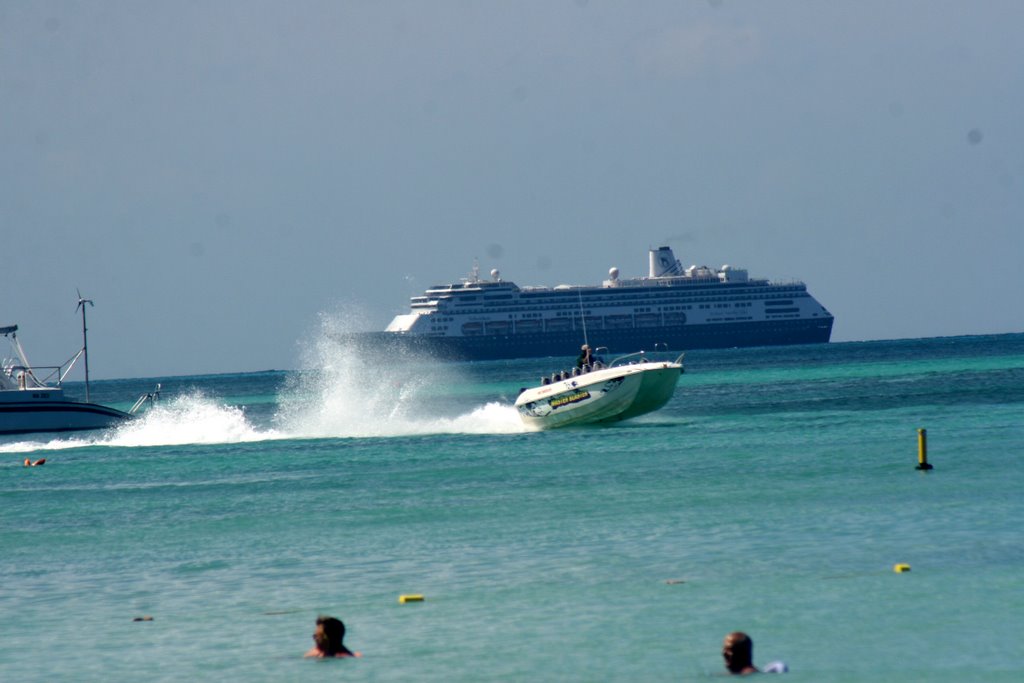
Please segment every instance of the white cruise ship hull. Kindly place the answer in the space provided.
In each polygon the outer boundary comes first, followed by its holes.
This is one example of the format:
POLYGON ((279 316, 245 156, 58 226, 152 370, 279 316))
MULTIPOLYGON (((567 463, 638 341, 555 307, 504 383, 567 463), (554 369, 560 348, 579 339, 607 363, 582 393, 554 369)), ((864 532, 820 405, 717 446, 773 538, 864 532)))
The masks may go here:
POLYGON ((650 268, 647 277, 621 278, 614 267, 601 285, 560 285, 553 287, 520 287, 493 270, 488 281, 475 272, 460 283, 438 284, 411 298, 409 312, 395 316, 383 333, 370 335, 368 341, 392 348, 456 360, 488 360, 565 355, 585 340, 619 354, 639 349, 682 351, 696 349, 828 343, 835 317, 797 281, 777 282, 750 277, 745 270, 725 265, 718 269, 694 266, 684 269, 667 246, 649 252, 650 268))

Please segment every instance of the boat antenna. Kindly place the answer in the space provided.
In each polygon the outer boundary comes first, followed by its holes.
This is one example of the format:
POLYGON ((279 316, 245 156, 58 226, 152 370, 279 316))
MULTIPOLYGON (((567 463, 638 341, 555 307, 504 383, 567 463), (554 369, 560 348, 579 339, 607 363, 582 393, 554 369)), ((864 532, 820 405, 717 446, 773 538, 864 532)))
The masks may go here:
POLYGON ((584 341, 585 345, 589 346, 589 344, 586 326, 584 310, 583 309, 582 294, 580 289, 577 290, 578 293, 580 309, 582 327, 584 335, 584 341))
POLYGON ((76 292, 78 295, 78 301, 76 311, 81 310, 82 320, 83 347, 85 374, 86 402, 91 402, 89 384, 89 372, 87 342, 86 309, 86 305, 95 306, 92 300, 83 298, 77 287, 76 292))

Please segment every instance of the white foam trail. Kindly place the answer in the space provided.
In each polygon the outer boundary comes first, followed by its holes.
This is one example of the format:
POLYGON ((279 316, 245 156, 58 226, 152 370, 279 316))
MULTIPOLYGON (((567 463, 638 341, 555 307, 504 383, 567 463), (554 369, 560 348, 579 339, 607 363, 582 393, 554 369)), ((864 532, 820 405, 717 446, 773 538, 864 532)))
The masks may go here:
POLYGON ((116 428, 44 441, 23 441, 0 444, 0 453, 62 450, 94 446, 127 447, 236 443, 291 438, 387 437, 434 434, 511 434, 526 431, 513 406, 492 402, 444 416, 442 409, 454 402, 450 389, 468 381, 458 376, 457 366, 410 359, 396 359, 340 341, 346 331, 360 328, 350 323, 352 316, 343 314, 325 315, 311 345, 302 350, 303 367, 314 368, 291 375, 279 399, 280 407, 274 419, 278 429, 259 429, 248 422, 242 407, 226 405, 197 391, 155 404, 136 419, 116 428))
POLYGON ((122 447, 138 447, 195 444, 235 443, 285 438, 275 430, 258 430, 249 423, 242 408, 235 406, 225 406, 199 392, 187 394, 153 406, 136 419, 111 429, 42 442, 24 441, 0 445, 0 452, 18 452, 48 450, 59 450, 95 446, 122 447))
POLYGON ((133 447, 164 445, 238 443, 283 438, 276 430, 258 430, 246 419, 243 407, 223 405, 199 392, 191 394, 177 397, 166 403, 158 404, 146 412, 140 419, 118 427, 102 445, 133 447))
POLYGON ((477 408, 467 414, 448 420, 436 420, 436 426, 441 427, 443 432, 451 433, 496 434, 519 433, 526 431, 515 407, 493 402, 477 408))
POLYGON ((302 367, 315 368, 298 373, 285 389, 277 421, 282 431, 296 437, 309 438, 338 437, 383 437, 440 433, 516 433, 525 431, 513 406, 491 403, 473 408, 469 412, 453 417, 445 417, 441 412, 452 400, 445 391, 466 381, 457 376, 457 369, 453 365, 391 357, 341 340, 345 331, 358 328, 347 314, 325 315, 321 316, 321 328, 313 337, 312 344, 303 350, 302 367))

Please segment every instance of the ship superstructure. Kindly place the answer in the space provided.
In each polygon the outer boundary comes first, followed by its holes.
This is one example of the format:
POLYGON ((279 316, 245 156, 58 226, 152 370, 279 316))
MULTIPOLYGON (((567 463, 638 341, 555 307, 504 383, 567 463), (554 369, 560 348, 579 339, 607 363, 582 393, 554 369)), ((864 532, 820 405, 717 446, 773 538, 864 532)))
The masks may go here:
POLYGON ((478 268, 459 283, 432 286, 422 295, 412 297, 410 312, 396 316, 384 331, 417 347, 452 358, 485 359, 571 355, 583 343, 607 347, 611 353, 659 349, 673 350, 829 342, 834 318, 799 282, 777 282, 749 277, 747 270, 726 266, 716 269, 695 265, 684 269, 667 245, 649 251, 649 271, 646 277, 620 278, 618 268, 610 268, 608 279, 599 286, 520 287, 502 279, 498 270, 492 270, 488 281, 479 276, 478 268))

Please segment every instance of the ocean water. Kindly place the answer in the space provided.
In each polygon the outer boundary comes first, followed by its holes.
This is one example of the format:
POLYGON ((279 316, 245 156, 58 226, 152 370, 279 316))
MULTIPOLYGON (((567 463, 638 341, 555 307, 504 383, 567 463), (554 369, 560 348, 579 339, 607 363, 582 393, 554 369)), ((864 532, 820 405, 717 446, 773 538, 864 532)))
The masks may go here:
POLYGON ((309 341, 302 371, 94 382, 93 400, 127 409, 137 395, 163 383, 163 400, 141 419, 112 432, 5 437, 0 445, 0 681, 685 681, 720 675, 722 636, 738 628, 753 636, 756 662, 787 661, 790 681, 1017 681, 1024 652, 1024 334, 688 353, 675 398, 659 412, 611 427, 525 433, 511 405, 519 390, 572 358, 460 364, 365 357, 325 336, 309 341), (361 660, 303 660, 317 614, 342 617, 361 660), (932 472, 917 472, 917 428, 926 428, 932 472), (423 593, 425 602, 400 605, 399 594, 423 593), (44 467, 23 468, 24 457, 48 459, 44 467))

